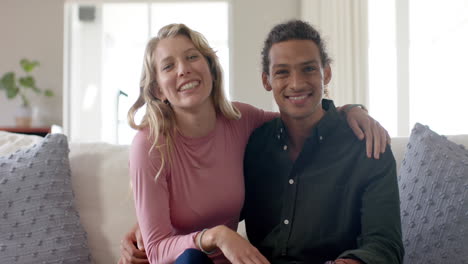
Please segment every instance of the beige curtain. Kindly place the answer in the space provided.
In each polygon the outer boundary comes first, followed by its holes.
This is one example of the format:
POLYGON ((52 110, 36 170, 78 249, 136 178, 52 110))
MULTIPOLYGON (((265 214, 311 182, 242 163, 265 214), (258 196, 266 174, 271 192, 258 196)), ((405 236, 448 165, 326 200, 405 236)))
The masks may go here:
POLYGON ((301 18, 306 21, 317 27, 321 33, 322 37, 326 40, 329 53, 333 61, 332 66, 332 80, 328 88, 330 96, 335 102, 336 105, 342 105, 348 103, 360 103, 368 106, 368 41, 367 18, 367 0, 301 0, 301 18))

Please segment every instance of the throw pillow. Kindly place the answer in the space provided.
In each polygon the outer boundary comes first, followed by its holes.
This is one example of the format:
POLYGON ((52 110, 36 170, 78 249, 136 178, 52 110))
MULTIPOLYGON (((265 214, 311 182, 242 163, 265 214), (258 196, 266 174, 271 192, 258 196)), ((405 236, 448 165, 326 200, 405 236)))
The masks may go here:
POLYGON ((74 207, 74 200, 71 185, 71 176, 69 164, 67 138, 61 134, 51 134, 30 148, 19 150, 15 153, 0 157, 0 263, 91 263, 91 258, 87 244, 86 235, 80 223, 78 214, 74 207))
POLYGON ((468 263, 468 251, 466 247, 468 243, 468 152, 462 145, 458 145, 432 131, 428 127, 417 123, 412 131, 400 170, 399 181, 403 238, 405 249, 405 263, 468 263))
POLYGON ((19 149, 28 148, 34 144, 42 140, 43 137, 32 135, 27 135, 15 133, 12 133, 4 131, 0 131, 0 156, 5 156, 15 152, 19 149))

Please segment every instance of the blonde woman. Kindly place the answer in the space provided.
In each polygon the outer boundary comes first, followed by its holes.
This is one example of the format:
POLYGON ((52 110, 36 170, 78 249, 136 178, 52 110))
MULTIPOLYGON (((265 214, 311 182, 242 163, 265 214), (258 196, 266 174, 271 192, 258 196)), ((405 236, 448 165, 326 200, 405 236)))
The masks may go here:
MULTIPOLYGON (((243 103, 232 103, 227 100, 222 87, 222 71, 216 55, 202 35, 182 24, 171 24, 162 28, 156 37, 150 40, 146 47, 143 72, 140 87, 140 96, 129 112, 129 121, 132 127, 139 130, 132 143, 129 163, 137 216, 148 261, 142 253, 141 260, 132 253, 137 251, 130 238, 125 239, 120 263, 186 263, 269 263, 251 244, 236 233, 240 213, 244 200, 243 157, 249 136, 255 128, 277 116, 277 113, 267 112, 243 103), (142 123, 137 125, 134 120, 135 113, 142 107, 147 108, 142 123)), ((362 110, 355 108, 348 113, 349 124, 354 124, 357 135, 364 137, 357 123, 363 127, 371 149, 374 141, 375 153, 383 152, 386 141, 386 132, 362 110)))

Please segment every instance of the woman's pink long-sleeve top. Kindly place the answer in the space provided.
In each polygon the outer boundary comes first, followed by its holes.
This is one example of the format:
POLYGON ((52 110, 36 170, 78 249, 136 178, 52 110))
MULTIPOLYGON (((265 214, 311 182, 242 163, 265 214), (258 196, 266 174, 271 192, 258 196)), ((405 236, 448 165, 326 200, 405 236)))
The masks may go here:
MULTIPOLYGON (((148 155, 152 142, 148 137, 150 130, 146 129, 138 132, 133 141, 130 152, 129 168, 133 187, 137 218, 141 229, 149 262, 158 264, 173 263, 184 250, 190 248, 197 248, 194 238, 202 229, 223 224, 236 231, 240 213, 244 200, 243 160, 245 148, 249 137, 253 130, 278 115, 264 111, 243 103, 234 103, 243 115, 240 120, 229 120, 219 114, 214 130, 207 135, 199 138, 187 138, 178 133, 174 135, 173 149, 169 157, 165 156, 165 160, 172 159, 172 166, 166 162, 162 172, 155 182, 155 177, 161 165, 161 156, 159 151, 155 149, 148 155)), ((210 256, 215 263, 229 263, 221 251, 210 256)), ((161 136, 157 142, 165 141, 161 136)))

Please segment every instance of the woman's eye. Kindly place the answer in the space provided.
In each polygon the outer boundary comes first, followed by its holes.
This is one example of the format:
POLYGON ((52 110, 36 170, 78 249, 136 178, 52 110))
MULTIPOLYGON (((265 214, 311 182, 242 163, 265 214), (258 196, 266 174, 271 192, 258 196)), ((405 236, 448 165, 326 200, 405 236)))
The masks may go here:
POLYGON ((162 68, 163 71, 169 70, 171 68, 171 64, 167 64, 169 65, 164 65, 162 68))
POLYGON ((189 61, 190 60, 193 60, 199 57, 197 56, 199 55, 192 55, 188 56, 189 61))

